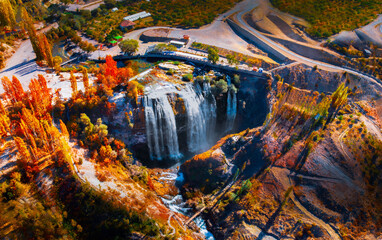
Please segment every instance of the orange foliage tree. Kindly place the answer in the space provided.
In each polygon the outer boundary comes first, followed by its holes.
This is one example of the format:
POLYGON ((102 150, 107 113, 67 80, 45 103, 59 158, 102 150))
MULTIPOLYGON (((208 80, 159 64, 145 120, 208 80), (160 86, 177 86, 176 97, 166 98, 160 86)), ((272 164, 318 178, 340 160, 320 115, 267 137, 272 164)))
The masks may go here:
POLYGON ((75 96, 77 93, 77 82, 76 78, 73 73, 73 71, 71 71, 70 74, 70 79, 72 91, 72 95, 75 96))
POLYGON ((47 86, 47 84, 46 80, 42 75, 38 75, 38 79, 32 79, 29 85, 30 93, 30 104, 31 102, 33 108, 36 113, 36 116, 41 119, 43 118, 50 119, 50 112, 52 109, 52 100, 53 96, 50 92, 50 90, 47 86))

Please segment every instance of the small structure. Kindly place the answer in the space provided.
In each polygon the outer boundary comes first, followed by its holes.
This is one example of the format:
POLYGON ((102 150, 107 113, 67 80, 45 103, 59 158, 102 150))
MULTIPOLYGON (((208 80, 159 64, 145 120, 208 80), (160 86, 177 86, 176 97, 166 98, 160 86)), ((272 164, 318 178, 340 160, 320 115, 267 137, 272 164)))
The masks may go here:
POLYGON ((123 37, 119 35, 117 36, 115 36, 114 39, 119 42, 123 40, 123 37))
POLYGON ((137 21, 135 20, 146 18, 151 16, 151 14, 146 12, 147 11, 143 11, 143 12, 138 13, 125 17, 124 20, 137 21))
POLYGON ((183 35, 183 39, 189 41, 190 40, 190 36, 188 35, 183 35))
POLYGON ((112 12, 115 12, 119 10, 117 7, 113 7, 115 8, 111 9, 112 12))
POLYGON ((110 46, 115 46, 119 43, 118 42, 114 40, 110 40, 112 41, 109 41, 110 46))
POLYGON ((185 42, 173 40, 172 41, 171 39, 170 44, 176 46, 174 47, 180 48, 184 47, 185 43, 185 42))
POLYGON ((129 20, 123 20, 120 24, 120 29, 123 31, 129 30, 134 28, 135 24, 135 23, 129 20))
POLYGON ((364 49, 364 52, 366 56, 371 56, 372 54, 373 53, 369 50, 368 49, 364 49))

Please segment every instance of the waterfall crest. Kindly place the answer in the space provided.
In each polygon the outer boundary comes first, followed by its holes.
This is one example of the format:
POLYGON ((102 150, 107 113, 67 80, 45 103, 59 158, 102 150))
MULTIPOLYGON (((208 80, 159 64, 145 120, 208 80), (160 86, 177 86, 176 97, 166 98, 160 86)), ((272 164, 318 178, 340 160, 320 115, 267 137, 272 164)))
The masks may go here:
POLYGON ((168 157, 171 159, 177 159, 181 157, 179 150, 179 148, 175 116, 166 94, 158 95, 153 95, 148 94, 144 98, 145 115, 146 123, 146 130, 147 140, 150 151, 150 155, 152 159, 160 160, 164 157, 168 157))

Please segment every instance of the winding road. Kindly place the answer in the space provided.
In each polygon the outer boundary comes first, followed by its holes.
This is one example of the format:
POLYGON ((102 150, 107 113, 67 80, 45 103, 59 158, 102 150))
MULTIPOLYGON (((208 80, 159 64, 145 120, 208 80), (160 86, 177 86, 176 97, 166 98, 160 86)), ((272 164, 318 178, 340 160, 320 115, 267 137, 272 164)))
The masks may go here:
POLYGON ((247 13, 251 11, 252 9, 246 11, 240 12, 234 16, 235 20, 245 29, 259 39, 264 42, 269 46, 281 53, 286 57, 297 62, 303 63, 309 66, 317 66, 322 69, 330 71, 342 71, 350 73, 366 79, 382 87, 382 84, 374 79, 369 77, 368 76, 349 69, 314 60, 301 56, 279 44, 278 44, 251 27, 249 24, 244 21, 243 16, 247 13))

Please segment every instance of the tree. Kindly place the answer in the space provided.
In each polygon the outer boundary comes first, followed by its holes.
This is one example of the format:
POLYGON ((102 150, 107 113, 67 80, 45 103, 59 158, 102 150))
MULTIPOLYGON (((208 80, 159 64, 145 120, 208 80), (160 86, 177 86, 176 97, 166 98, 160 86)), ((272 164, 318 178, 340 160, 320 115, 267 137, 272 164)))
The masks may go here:
POLYGON ((66 126, 64 122, 60 119, 60 127, 62 135, 67 139, 69 139, 69 134, 66 126))
POLYGON ((14 16, 14 11, 11 4, 9 0, 0 0, 0 26, 4 26, 3 27, 7 26, 12 27, 16 25, 15 14, 14 16))
POLYGON ((228 61, 228 62, 230 65, 235 64, 239 63, 238 62, 235 55, 228 54, 226 57, 228 61))
POLYGON ((119 46, 122 51, 126 54, 131 54, 135 53, 138 49, 139 45, 138 41, 133 39, 128 39, 120 42, 119 46))
POLYGON ((54 67, 54 62, 52 54, 51 44, 48 41, 45 34, 41 33, 39 39, 40 39, 39 44, 40 42, 40 51, 44 52, 45 58, 45 59, 50 67, 54 67))
POLYGON ((208 60, 215 64, 219 61, 219 56, 217 50, 211 47, 208 50, 208 60))
POLYGON ((33 49, 36 55, 37 60, 40 61, 46 59, 45 54, 41 49, 40 40, 34 27, 34 25, 33 21, 29 15, 25 8, 22 9, 23 28, 27 30, 33 49))
POLYGON ((170 44, 161 43, 157 44, 154 48, 154 52, 172 51, 176 51, 177 49, 174 45, 170 44))
POLYGON ((73 96, 76 95, 77 91, 77 80, 73 73, 73 71, 71 71, 70 74, 70 79, 72 91, 73 96))
POLYGON ((214 90, 217 95, 221 94, 222 93, 226 93, 228 90, 228 86, 227 82, 223 79, 222 79, 218 81, 214 84, 212 89, 214 90))
POLYGON ((89 81, 87 69, 84 67, 82 70, 83 77, 83 81, 85 92, 87 92, 89 88, 89 81))
POLYGON ((59 71, 62 61, 62 58, 59 56, 55 56, 53 59, 54 64, 54 68, 59 71))

